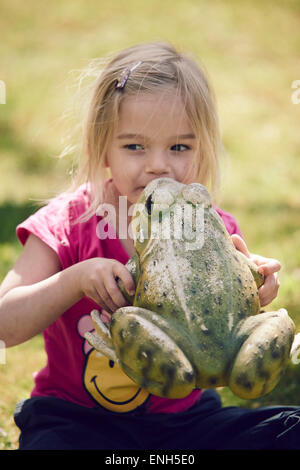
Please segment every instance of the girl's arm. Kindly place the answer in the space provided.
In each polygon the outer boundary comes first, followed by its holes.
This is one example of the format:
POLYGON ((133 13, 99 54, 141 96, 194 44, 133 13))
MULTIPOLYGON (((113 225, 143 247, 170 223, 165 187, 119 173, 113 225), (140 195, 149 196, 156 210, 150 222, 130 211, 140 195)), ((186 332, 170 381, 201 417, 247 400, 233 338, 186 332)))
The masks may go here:
POLYGON ((12 270, 8 273, 0 288, 0 340, 4 341, 6 347, 14 346, 27 340, 44 330, 64 312, 85 295, 91 298, 108 311, 127 304, 118 287, 114 277, 121 278, 127 290, 134 288, 134 283, 128 270, 119 261, 100 258, 95 258, 84 261, 62 270, 58 256, 52 249, 37 237, 31 234, 27 240, 22 253, 12 270))
POLYGON ((37 237, 31 234, 25 244, 23 251, 12 270, 8 273, 0 288, 0 339, 5 342, 6 348, 28 340, 48 326, 67 308, 79 299, 80 295, 73 282, 72 269, 61 271, 59 258, 54 251, 37 237))

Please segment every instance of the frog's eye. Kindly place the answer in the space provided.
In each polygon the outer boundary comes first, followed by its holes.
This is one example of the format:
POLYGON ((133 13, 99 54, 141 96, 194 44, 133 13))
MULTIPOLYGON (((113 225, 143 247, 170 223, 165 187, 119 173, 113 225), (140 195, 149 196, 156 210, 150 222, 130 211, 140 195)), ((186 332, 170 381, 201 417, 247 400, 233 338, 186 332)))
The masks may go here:
POLYGON ((151 215, 152 205, 153 203, 152 198, 152 194, 150 194, 150 195, 147 199, 145 205, 146 210, 149 215, 151 215))
POLYGON ((211 198, 209 193, 206 188, 202 185, 198 183, 193 183, 188 185, 183 189, 182 194, 184 198, 187 202, 191 202, 193 204, 203 204, 208 207, 212 206, 211 205, 211 198))
POLYGON ((150 194, 146 200, 145 205, 146 210, 149 215, 155 214, 159 214, 161 211, 165 211, 173 204, 174 200, 174 198, 172 194, 168 191, 159 189, 154 191, 150 194))

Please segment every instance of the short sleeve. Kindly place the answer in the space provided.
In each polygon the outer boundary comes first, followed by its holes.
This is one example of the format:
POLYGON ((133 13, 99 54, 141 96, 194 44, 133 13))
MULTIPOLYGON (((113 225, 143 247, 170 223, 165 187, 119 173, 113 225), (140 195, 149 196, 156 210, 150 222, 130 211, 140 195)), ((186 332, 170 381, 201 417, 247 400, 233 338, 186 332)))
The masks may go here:
POLYGON ((17 226, 16 230, 17 236, 22 245, 25 244, 30 234, 32 233, 53 249, 57 253, 58 253, 60 245, 63 239, 63 234, 65 231, 65 227, 61 227, 61 223, 66 226, 66 220, 62 219, 59 224, 57 213, 59 209, 57 200, 50 202, 48 205, 43 207, 29 217, 23 222, 17 226))
POLYGON ((40 209, 17 226, 16 231, 17 236, 22 245, 25 244, 30 234, 34 234, 56 252, 61 262, 63 268, 69 266, 77 261, 77 244, 78 240, 76 219, 83 213, 85 206, 84 201, 72 200, 71 197, 63 194, 53 199, 45 206, 40 209))

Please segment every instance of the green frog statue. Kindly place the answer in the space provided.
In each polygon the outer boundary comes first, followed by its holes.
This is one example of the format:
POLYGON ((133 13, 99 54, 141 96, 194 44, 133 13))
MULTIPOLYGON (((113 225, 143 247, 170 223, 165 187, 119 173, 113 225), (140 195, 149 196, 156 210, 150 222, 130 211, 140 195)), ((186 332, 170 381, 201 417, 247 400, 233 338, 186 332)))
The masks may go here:
POLYGON ((131 226, 136 252, 126 265, 133 277, 136 288, 135 295, 130 297, 119 281, 119 286, 130 305, 116 310, 112 316, 108 326, 103 322, 97 309, 90 313, 96 331, 86 334, 86 339, 95 349, 120 365, 123 371, 138 385, 155 395, 171 398, 180 398, 186 396, 195 388, 211 388, 227 386, 238 396, 246 399, 257 398, 271 391, 278 382, 290 359, 295 327, 286 310, 261 312, 258 291, 264 280, 257 270, 257 266, 235 248, 222 220, 213 207, 209 193, 203 185, 196 183, 185 185, 168 178, 160 178, 152 181, 144 190, 135 206, 131 226))

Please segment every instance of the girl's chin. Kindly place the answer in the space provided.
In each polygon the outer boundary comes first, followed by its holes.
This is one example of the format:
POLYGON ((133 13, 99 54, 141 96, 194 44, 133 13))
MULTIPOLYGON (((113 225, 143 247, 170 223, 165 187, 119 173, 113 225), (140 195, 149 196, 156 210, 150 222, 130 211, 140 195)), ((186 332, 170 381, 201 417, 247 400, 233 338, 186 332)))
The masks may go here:
POLYGON ((132 194, 130 198, 130 202, 134 204, 135 203, 137 202, 145 187, 138 187, 132 194))

